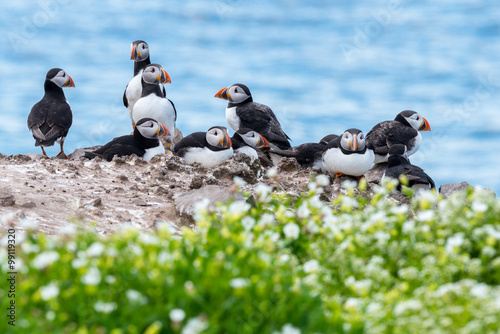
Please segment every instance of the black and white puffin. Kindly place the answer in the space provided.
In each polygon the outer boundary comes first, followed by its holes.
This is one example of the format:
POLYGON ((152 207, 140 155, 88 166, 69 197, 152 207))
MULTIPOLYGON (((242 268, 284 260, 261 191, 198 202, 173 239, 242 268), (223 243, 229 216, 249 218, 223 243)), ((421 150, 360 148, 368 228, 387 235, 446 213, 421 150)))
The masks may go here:
POLYGON ((272 110, 268 106, 253 102, 250 91, 247 86, 238 83, 222 89, 217 92, 215 97, 229 101, 226 110, 226 119, 231 128, 236 132, 241 128, 248 128, 257 132, 263 136, 273 145, 281 149, 289 149, 291 146, 289 142, 290 138, 286 135, 272 110))
POLYGON ((357 177, 362 177, 370 168, 373 164, 374 160, 374 154, 373 149, 361 130, 352 128, 347 130, 341 135, 329 141, 322 156, 322 160, 324 168, 327 172, 336 174, 336 176, 345 175, 357 177))
POLYGON ((375 157, 375 163, 387 162, 389 149, 393 144, 404 144, 408 149, 408 154, 409 156, 417 152, 422 142, 422 137, 420 132, 432 130, 427 120, 416 112, 411 110, 405 110, 400 112, 393 121, 385 121, 377 124, 367 134, 366 139, 370 141, 374 147, 375 157))
POLYGON ((338 135, 331 134, 324 137, 317 143, 305 143, 294 147, 288 150, 273 149, 272 152, 280 156, 287 157, 294 157, 302 168, 323 169, 322 155, 330 141, 338 137, 338 135))
POLYGON ((133 123, 143 118, 151 118, 162 124, 168 129, 169 133, 173 136, 175 132, 175 123, 177 116, 176 110, 172 102, 163 95, 159 85, 162 84, 171 82, 169 75, 159 64, 148 64, 142 73, 141 77, 142 91, 142 96, 135 104, 133 108, 132 115, 133 123))
MULTIPOLYGON (((430 189, 435 188, 435 184, 431 177, 424 172, 422 168, 411 164, 408 158, 406 145, 401 144, 393 144, 389 150, 388 167, 384 174, 383 178, 388 177, 399 180, 399 176, 403 175, 407 177, 410 187, 430 189)), ((398 190, 401 190, 401 184, 398 185, 398 190)))
POLYGON ((234 153, 241 153, 251 157, 253 161, 254 160, 260 158, 257 150, 269 147, 269 142, 261 135, 255 131, 251 130, 247 128, 241 128, 235 132, 231 140, 234 153))
POLYGON ((195 132, 181 139, 175 146, 173 150, 174 154, 184 159, 185 162, 189 164, 198 163, 205 167, 213 167, 218 165, 229 159, 233 156, 233 152, 232 143, 226 128, 221 126, 214 126, 206 132, 195 132))
MULTIPOLYGON (((142 96, 141 74, 147 65, 151 64, 150 58, 149 47, 146 41, 138 40, 131 43, 131 55, 130 59, 134 61, 134 76, 126 87, 124 92, 123 99, 124 106, 128 108, 130 116, 132 120, 132 114, 133 108, 138 99, 142 96)), ((165 88, 161 86, 164 96, 166 96, 165 88)))
POLYGON ((108 161, 111 161, 115 155, 119 157, 135 154, 146 161, 148 161, 154 156, 158 154, 165 154, 165 149, 158 138, 170 134, 167 128, 152 118, 143 118, 136 123, 133 134, 115 138, 110 142, 98 149, 92 152, 86 152, 84 158, 92 159, 98 156, 108 161))
POLYGON ((42 99, 33 106, 27 120, 27 124, 29 129, 32 133, 35 140, 35 146, 41 146, 43 154, 47 159, 48 157, 43 147, 53 146, 56 140, 60 145, 60 151, 55 157, 68 158, 64 152, 63 145, 65 139, 72 124, 72 113, 71 108, 65 97, 62 87, 75 87, 73 79, 63 70, 59 68, 54 68, 49 70, 46 76, 44 86, 45 93, 42 99))

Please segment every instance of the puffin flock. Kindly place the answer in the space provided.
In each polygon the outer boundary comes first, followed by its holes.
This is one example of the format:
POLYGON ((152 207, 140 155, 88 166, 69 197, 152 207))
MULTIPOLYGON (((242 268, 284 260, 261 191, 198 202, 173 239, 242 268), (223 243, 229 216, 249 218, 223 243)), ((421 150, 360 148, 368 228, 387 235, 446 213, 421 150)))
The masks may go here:
MULTIPOLYGON (((123 104, 128 109, 134 133, 116 138, 93 152, 86 152, 84 158, 91 159, 98 157, 110 161, 116 156, 126 156, 134 154, 148 161, 157 154, 173 154, 180 157, 188 164, 198 163, 206 167, 214 167, 231 158, 235 152, 242 153, 260 161, 263 166, 275 166, 282 157, 294 157, 302 168, 313 168, 339 176, 345 175, 361 179, 375 164, 388 163, 384 176, 397 179, 404 174, 409 181, 409 186, 435 187, 433 180, 419 167, 411 164, 408 157, 418 151, 422 141, 422 132, 431 130, 427 120, 415 111, 403 110, 393 120, 377 123, 366 135, 357 128, 349 128, 341 135, 329 134, 316 143, 305 143, 294 147, 290 146, 290 139, 283 130, 276 116, 268 106, 254 102, 248 86, 237 83, 219 90, 214 97, 229 101, 226 108, 226 121, 235 132, 231 138, 225 126, 213 126, 205 132, 194 132, 175 142, 177 112, 173 102, 167 98, 164 84, 171 83, 170 77, 160 64, 151 63, 148 43, 139 39, 131 44, 131 58, 134 62, 134 76, 126 87, 123 97, 123 104), (166 148, 162 145, 161 136, 166 144, 166 148)), ((76 86, 73 80, 63 69, 53 68, 47 73, 44 85, 45 94, 41 100, 33 106, 27 120, 28 127, 35 140, 35 146, 40 146, 44 156, 49 159, 44 149, 59 142, 60 150, 56 157, 68 159, 62 147, 72 123, 72 112, 62 88, 76 86)))

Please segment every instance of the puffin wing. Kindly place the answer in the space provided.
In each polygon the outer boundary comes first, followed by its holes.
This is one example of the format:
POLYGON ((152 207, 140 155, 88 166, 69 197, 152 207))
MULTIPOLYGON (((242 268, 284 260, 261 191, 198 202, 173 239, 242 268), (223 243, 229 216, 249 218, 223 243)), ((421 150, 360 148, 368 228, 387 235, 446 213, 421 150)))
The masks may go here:
POLYGON ((115 155, 122 156, 126 156, 130 155, 135 154, 141 157, 145 154, 145 150, 139 146, 136 140, 133 135, 127 135, 115 138, 100 148, 92 152, 87 152, 84 157, 91 159, 96 156, 100 156, 108 161, 111 161, 115 155))
POLYGON ((41 101, 34 105, 28 118, 28 128, 32 131, 35 138, 45 142, 54 141, 60 137, 64 137, 67 133, 72 124, 72 113, 69 105, 65 100, 64 102, 58 101, 49 102, 42 99, 41 101))
POLYGON ((183 138, 177 143, 175 144, 173 152, 176 156, 183 157, 187 153, 189 149, 193 147, 197 147, 201 148, 205 147, 205 140, 206 132, 195 132, 183 138))
MULTIPOLYGON (((171 104, 173 108, 175 114, 174 121, 178 120, 177 119, 177 112, 174 104, 169 98, 168 100, 171 104)), ((165 88, 163 87, 164 92, 165 92, 165 88)))
POLYGON ((124 92, 123 97, 123 102, 124 106, 128 108, 128 100, 126 94, 128 86, 128 83, 127 85, 124 92))

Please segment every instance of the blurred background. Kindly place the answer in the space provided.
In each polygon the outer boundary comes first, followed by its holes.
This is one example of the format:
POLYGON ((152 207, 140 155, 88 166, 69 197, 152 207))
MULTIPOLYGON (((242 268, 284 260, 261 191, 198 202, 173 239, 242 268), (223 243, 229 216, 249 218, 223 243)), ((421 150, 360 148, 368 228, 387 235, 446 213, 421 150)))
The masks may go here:
MULTIPOLYGON (((84 2, 61 0, 3 2, 0 6, 0 25, 3 50, 0 56, 0 154, 40 153, 26 125, 26 119, 33 105, 42 98, 45 73, 52 67, 62 67, 74 80, 77 87, 64 90, 74 114, 74 121, 65 144, 67 154, 77 148, 103 144, 115 137, 131 132, 130 118, 121 100, 125 87, 133 75, 133 63, 130 59, 130 43, 140 38, 149 43, 152 61, 163 65, 173 81, 166 86, 168 97, 175 103, 178 113, 177 125, 185 135, 195 131, 205 131, 213 125, 225 125, 225 101, 213 97, 218 90, 236 82, 248 85, 255 101, 271 106, 294 145, 317 141, 328 133, 341 133, 348 128, 355 127, 367 132, 378 122, 393 119, 401 110, 410 109, 417 111, 429 121, 433 131, 423 133, 423 145, 411 160, 433 177, 437 185, 463 181, 500 191, 500 66, 500 6, 492 0, 406 1, 303 1, 295 0, 269 1, 260 0, 170 1, 89 0, 84 2)), ((48 155, 56 155, 58 147, 48 149, 48 155)))

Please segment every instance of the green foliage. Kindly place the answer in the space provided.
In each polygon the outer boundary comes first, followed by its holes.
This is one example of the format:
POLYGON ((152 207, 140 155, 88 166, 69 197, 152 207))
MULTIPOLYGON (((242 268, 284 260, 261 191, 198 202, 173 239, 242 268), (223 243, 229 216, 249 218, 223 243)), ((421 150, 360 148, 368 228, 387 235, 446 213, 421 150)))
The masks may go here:
MULTIPOLYGON (((197 229, 183 228, 181 236, 175 235, 167 223, 161 224, 155 232, 146 232, 128 227, 106 237, 81 230, 60 236, 26 233, 21 245, 16 304, 18 316, 15 329, 23 333, 317 333, 497 333, 500 329, 500 202, 489 192, 473 188, 454 194, 446 201, 433 191, 415 194, 408 187, 404 191, 412 197, 410 205, 400 205, 389 197, 397 183, 390 182, 374 190, 370 197, 355 194, 355 183, 344 183, 345 193, 329 204, 320 199, 326 179, 320 176, 315 181, 311 181, 306 192, 297 197, 272 192, 269 186, 261 184, 256 187, 252 203, 238 201, 211 208, 201 203, 196 213, 197 229)), ((0 333, 14 332, 4 319, 0 324, 0 333)), ((0 262, 6 264, 6 250, 0 249, 0 262)), ((1 285, 0 296, 6 301, 6 291, 1 285)), ((367 186, 362 182, 358 187, 363 191, 367 186)))

